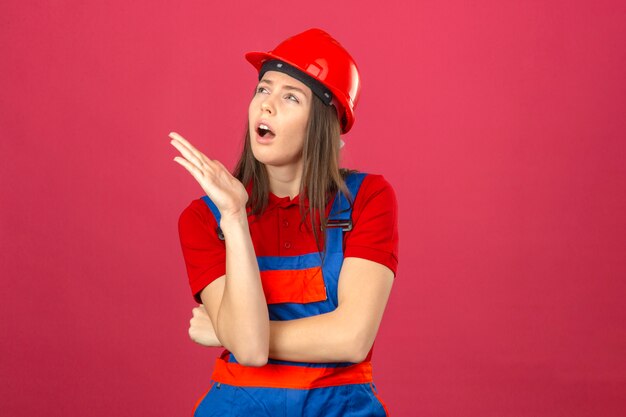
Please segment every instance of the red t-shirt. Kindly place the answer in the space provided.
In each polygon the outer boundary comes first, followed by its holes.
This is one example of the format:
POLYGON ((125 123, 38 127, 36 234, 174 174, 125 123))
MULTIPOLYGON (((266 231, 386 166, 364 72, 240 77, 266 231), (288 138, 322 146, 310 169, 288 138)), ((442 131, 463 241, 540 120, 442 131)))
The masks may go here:
MULTIPOLYGON (((380 175, 369 174, 365 177, 355 200, 352 216, 353 228, 350 232, 344 232, 344 257, 356 257, 370 260, 386 266, 396 274, 398 253, 397 202, 393 187, 380 175)), ((181 214, 179 220, 179 233, 191 289, 196 301, 201 302, 199 294, 208 284, 225 274, 225 243, 218 238, 216 231, 217 223, 212 213, 201 198, 193 201, 181 214)), ((248 217, 251 236, 256 256, 295 256, 319 251, 315 239, 310 227, 301 226, 301 216, 299 208, 299 198, 278 197, 270 192, 267 209, 261 215, 248 217)))

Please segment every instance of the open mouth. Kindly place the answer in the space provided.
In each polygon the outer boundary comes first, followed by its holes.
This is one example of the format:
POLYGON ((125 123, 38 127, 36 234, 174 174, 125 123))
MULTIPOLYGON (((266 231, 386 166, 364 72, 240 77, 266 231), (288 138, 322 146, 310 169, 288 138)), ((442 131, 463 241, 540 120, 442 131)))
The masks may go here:
POLYGON ((257 132, 260 137, 267 138, 272 138, 276 135, 271 131, 268 126, 264 124, 260 124, 257 128, 257 132))

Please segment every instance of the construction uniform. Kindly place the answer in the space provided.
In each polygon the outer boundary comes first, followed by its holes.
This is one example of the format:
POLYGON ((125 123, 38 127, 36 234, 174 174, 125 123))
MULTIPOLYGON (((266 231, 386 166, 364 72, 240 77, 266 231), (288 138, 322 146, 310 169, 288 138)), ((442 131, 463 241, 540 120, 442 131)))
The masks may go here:
MULTIPOLYGON (((311 229, 300 223, 299 198, 280 197, 270 194, 268 207, 262 215, 249 217, 250 232, 257 257, 270 320, 291 320, 331 312, 337 307, 337 284, 344 255, 369 259, 387 266, 395 273, 397 266, 397 205, 393 189, 382 176, 353 173, 346 178, 347 187, 355 198, 352 210, 346 198, 339 193, 326 210, 331 227, 326 230, 325 238, 326 254, 322 263, 311 229)), ((270 359, 264 367, 248 367, 239 364, 233 354, 225 349, 216 361, 209 390, 196 406, 195 416, 237 416, 387 416, 386 408, 378 396, 372 379, 371 350, 362 363, 306 363, 270 359)), ((225 274, 225 247, 218 226, 219 212, 207 196, 195 201, 181 214, 179 225, 182 246, 192 291, 198 302, 201 290, 212 281, 225 274)))

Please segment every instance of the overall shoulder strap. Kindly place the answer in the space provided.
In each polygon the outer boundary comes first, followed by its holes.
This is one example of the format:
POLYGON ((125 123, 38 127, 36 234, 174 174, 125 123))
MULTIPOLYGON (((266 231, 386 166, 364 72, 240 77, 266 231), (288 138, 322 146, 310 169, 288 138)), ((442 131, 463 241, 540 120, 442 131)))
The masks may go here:
MULTIPOLYGON (((352 206, 346 196, 339 191, 332 206, 328 221, 327 228, 340 228, 344 231, 350 231, 352 228, 352 206)), ((346 185, 352 197, 353 203, 363 181, 368 174, 357 172, 348 175, 345 179, 346 185)), ((202 199, 210 210, 215 218, 217 225, 216 231, 220 240, 224 240, 223 232, 219 226, 221 218, 221 215, 217 207, 208 196, 204 195, 202 199)))
MULTIPOLYGON (((344 231, 350 231, 352 228, 352 219, 351 217, 353 208, 346 196, 345 196, 340 192, 338 192, 332 206, 328 221, 327 228, 340 228, 344 231)), ((352 202, 354 202, 363 181, 367 174, 365 173, 356 172, 348 175, 345 180, 348 189, 352 197, 352 202)))
POLYGON ((221 219, 221 215, 217 207, 208 196, 204 195, 202 199, 206 204, 209 208, 215 218, 217 225, 216 231, 218 236, 220 240, 224 240, 224 236, 222 231, 220 227, 219 227, 221 219))

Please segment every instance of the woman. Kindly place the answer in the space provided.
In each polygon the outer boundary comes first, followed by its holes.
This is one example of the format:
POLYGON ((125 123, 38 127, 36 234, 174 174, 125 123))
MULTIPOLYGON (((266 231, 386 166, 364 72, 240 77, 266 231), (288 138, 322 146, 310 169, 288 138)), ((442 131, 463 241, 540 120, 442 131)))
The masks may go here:
POLYGON ((170 133, 171 143, 182 155, 175 158, 199 183, 207 196, 192 202, 179 217, 179 233, 192 291, 200 306, 194 309, 189 332, 192 339, 202 345, 226 347, 216 362, 209 391, 196 403, 195 416, 231 415, 268 416, 384 416, 388 414, 373 385, 370 361, 373 343, 387 302, 397 266, 397 205, 393 189, 383 177, 339 169, 340 134, 348 133, 354 122, 354 112, 360 89, 358 69, 351 56, 337 41, 320 29, 311 29, 285 40, 269 53, 251 52, 245 57, 258 71, 259 81, 248 109, 249 121, 242 154, 233 175, 219 162, 208 158, 177 133, 170 133))

